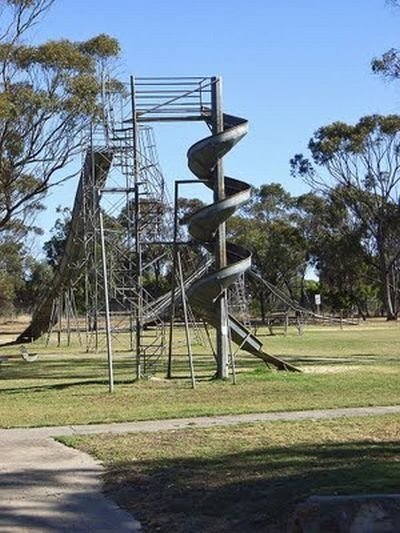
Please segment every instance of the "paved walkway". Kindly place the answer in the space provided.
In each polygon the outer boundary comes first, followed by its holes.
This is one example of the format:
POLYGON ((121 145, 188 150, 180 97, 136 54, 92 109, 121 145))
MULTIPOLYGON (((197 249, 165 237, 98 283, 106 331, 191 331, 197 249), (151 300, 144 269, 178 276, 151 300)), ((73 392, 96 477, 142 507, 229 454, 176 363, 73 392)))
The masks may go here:
POLYGON ((101 493, 101 480, 102 468, 100 464, 84 453, 68 448, 53 440, 53 436, 98 433, 114 433, 160 431, 184 428, 197 428, 253 422, 264 422, 281 420, 330 419, 342 417, 364 416, 400 413, 400 406, 358 408, 303 411, 219 416, 127 423, 0 430, 0 533, 12 533, 39 532, 43 533, 134 532, 140 531, 140 525, 131 515, 120 509, 101 493))

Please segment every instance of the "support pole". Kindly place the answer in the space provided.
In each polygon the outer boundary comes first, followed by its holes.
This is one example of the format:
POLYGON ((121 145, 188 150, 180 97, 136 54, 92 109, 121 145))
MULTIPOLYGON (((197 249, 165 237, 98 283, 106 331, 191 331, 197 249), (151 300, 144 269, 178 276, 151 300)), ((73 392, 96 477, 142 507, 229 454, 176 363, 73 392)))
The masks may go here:
POLYGON ((92 318, 92 326, 95 336, 95 351, 97 354, 99 347, 99 283, 98 260, 98 233, 95 228, 96 224, 95 220, 99 212, 100 214, 99 198, 99 194, 96 176, 96 167, 93 137, 93 130, 92 128, 91 137, 91 182, 90 186, 91 196, 91 211, 93 239, 92 240, 92 247, 94 271, 94 312, 92 318))
POLYGON ((60 347, 61 345, 62 322, 63 304, 63 298, 61 293, 58 298, 58 305, 57 314, 58 318, 57 339, 57 347, 60 347))
POLYGON ((69 290, 65 292, 65 304, 66 320, 67 340, 67 346, 69 347, 71 343, 71 304, 69 296, 69 290))
MULTIPOLYGON (((233 353, 232 346, 231 329, 228 327, 228 332, 229 352, 229 356, 231 367, 233 384, 237 384, 236 375, 236 367, 235 354, 233 353)), ((226 316, 226 320, 228 323, 228 307, 226 306, 224 310, 226 316)), ((226 302, 227 304, 227 299, 226 302)))
POLYGON ((50 318, 48 329, 45 346, 47 347, 49 343, 51 334, 56 320, 57 314, 57 305, 56 300, 53 300, 52 304, 52 308, 50 318))
POLYGON ((93 192, 95 188, 94 172, 93 165, 94 160, 93 149, 93 126, 90 127, 90 146, 91 160, 90 173, 86 172, 87 166, 86 156, 84 160, 83 185, 84 196, 83 203, 83 241, 85 262, 84 263, 85 308, 85 350, 87 354, 90 350, 90 346, 93 339, 93 307, 94 303, 93 298, 94 294, 93 289, 93 277, 97 279, 97 270, 94 269, 94 255, 91 240, 95 240, 94 231, 94 209, 93 192))
POLYGON ((195 389, 195 380, 192 349, 188 318, 187 302, 184 284, 183 273, 181 259, 180 254, 178 254, 178 264, 180 285, 182 298, 182 303, 184 315, 185 333, 186 342, 188 351, 189 365, 191 378, 192 388, 195 389))
POLYGON ((140 229, 139 225, 140 219, 140 196, 139 192, 140 176, 138 141, 138 129, 136 107, 136 96, 135 81, 133 76, 130 77, 131 93, 131 100, 133 127, 133 156, 135 197, 134 220, 135 242, 135 269, 137 289, 137 303, 135 316, 136 328, 136 377, 139 381, 142 377, 141 358, 141 339, 142 321, 143 301, 142 278, 142 262, 140 240, 140 229))
MULTIPOLYGON (((227 291, 223 290, 216 303, 217 319, 216 345, 217 349, 217 371, 216 378, 225 380, 228 376, 228 364, 229 344, 227 311, 228 307, 227 300, 227 291)), ((218 76, 212 79, 212 131, 213 135, 217 135, 223 131, 223 123, 222 102, 221 98, 222 90, 222 81, 218 76)), ((219 271, 227 265, 226 246, 226 232, 225 223, 221 223, 217 232, 215 249, 216 267, 219 271)), ((222 158, 220 158, 217 163, 213 173, 214 187, 214 202, 217 202, 225 198, 225 185, 222 158)))
POLYGON ((75 322, 75 326, 78 338, 79 344, 82 348, 82 341, 80 328, 78 315, 75 297, 73 288, 70 292, 71 298, 71 308, 75 322))
POLYGON ((104 233, 104 229, 103 218, 101 209, 99 213, 100 229, 101 249, 102 259, 103 275, 104 289, 105 311, 106 334, 107 348, 108 369, 109 385, 109 392, 112 393, 114 389, 113 368, 112 343, 111 334, 110 312, 109 307, 108 280, 106 259, 106 255, 104 233))
POLYGON ((171 310, 170 317, 169 340, 167 375, 168 380, 172 378, 172 360, 173 338, 174 329, 175 309, 175 297, 176 281, 177 259, 177 248, 178 226, 178 204, 179 182, 175 181, 174 194, 174 218, 173 241, 173 260, 171 284, 171 310))
POLYGON ((167 374, 168 379, 172 379, 172 360, 173 340, 173 336, 176 305, 176 294, 177 283, 176 283, 178 268, 177 260, 178 248, 178 210, 179 190, 179 186, 183 184, 197 184, 202 182, 202 180, 176 180, 174 184, 174 216, 173 239, 173 246, 172 250, 173 256, 172 272, 171 287, 171 311, 170 316, 169 339, 167 374))

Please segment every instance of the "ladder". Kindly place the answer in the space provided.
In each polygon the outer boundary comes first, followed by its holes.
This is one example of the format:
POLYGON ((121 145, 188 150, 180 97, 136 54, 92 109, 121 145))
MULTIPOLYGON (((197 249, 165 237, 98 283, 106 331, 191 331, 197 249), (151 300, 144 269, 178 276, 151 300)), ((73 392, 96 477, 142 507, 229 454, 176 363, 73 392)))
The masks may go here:
POLYGON ((237 317, 249 330, 252 326, 250 318, 250 314, 245 284, 245 276, 242 272, 235 282, 229 290, 229 307, 233 315, 237 317))

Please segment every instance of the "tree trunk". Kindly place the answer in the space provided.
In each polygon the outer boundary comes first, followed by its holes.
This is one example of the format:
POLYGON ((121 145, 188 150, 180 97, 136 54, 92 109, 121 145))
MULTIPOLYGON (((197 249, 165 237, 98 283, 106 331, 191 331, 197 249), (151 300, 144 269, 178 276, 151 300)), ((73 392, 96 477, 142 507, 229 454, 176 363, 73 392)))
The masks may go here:
POLYGON ((266 321, 265 310, 265 306, 264 291, 261 290, 259 294, 260 304, 261 316, 262 322, 264 325, 266 321))
POLYGON ((358 298, 355 298, 355 305, 356 305, 359 316, 361 316, 362 320, 365 321, 366 321, 367 315, 362 309, 362 307, 361 303, 358 298))
POLYGON ((380 279, 382 286, 383 302, 386 313, 386 317, 388 321, 397 320, 397 316, 393 304, 391 288, 391 278, 385 251, 385 247, 383 244, 385 240, 382 230, 380 230, 377 240, 377 245, 379 260, 380 279))
POLYGON ((305 269, 303 269, 300 279, 300 305, 303 305, 301 306, 306 307, 307 305, 306 299, 305 282, 305 269))
POLYGON ((397 316, 393 304, 391 291, 390 274, 385 271, 382 276, 383 288, 383 297, 384 305, 386 312, 386 316, 388 321, 397 320, 397 316))

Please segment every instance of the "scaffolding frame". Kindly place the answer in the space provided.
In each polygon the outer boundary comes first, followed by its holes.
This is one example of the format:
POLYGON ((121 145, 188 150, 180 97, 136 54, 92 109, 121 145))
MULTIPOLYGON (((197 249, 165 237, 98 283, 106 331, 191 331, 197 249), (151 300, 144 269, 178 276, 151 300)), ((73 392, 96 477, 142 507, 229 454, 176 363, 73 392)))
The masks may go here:
MULTIPOLYGON (((177 212, 165 207, 171 205, 159 165, 152 124, 160 122, 203 122, 210 128, 212 135, 223 131, 222 98, 222 83, 219 77, 131 77, 123 92, 108 91, 105 81, 102 96, 103 120, 90 126, 84 137, 82 166, 88 170, 83 172, 82 230, 78 236, 84 255, 76 269, 84 285, 85 329, 86 351, 106 349, 108 354, 110 392, 113 388, 112 357, 113 346, 128 338, 126 349, 135 353, 136 378, 140 379, 154 371, 154 365, 166 351, 165 324, 154 311, 153 327, 145 327, 157 303, 145 288, 144 278, 147 269, 172 252, 172 273, 173 287, 170 298, 175 299, 175 283, 179 283, 184 306, 186 332, 191 311, 187 306, 180 255, 169 246, 176 242, 177 212), (167 224, 171 232, 163 231, 160 223, 166 216, 174 217, 173 223, 167 224), (170 251, 148 254, 147 250, 156 246, 167 245, 170 251), (99 169, 99 160, 106 170, 99 169)), ((216 329, 216 347, 217 377, 226 378, 231 354, 227 318, 227 290, 218 297, 219 325, 216 329)), ((218 231, 214 253, 216 269, 223 268, 226 264, 225 224, 221 224, 218 231)), ((221 159, 214 169, 214 202, 225 197, 223 168, 221 159)), ((192 381, 194 385, 193 360, 189 354, 192 381)))
MULTIPOLYGON (((200 76, 186 77, 132 77, 130 81, 132 104, 132 117, 124 122, 128 124, 132 123, 135 132, 141 123, 156 122, 182 122, 201 121, 209 125, 212 134, 216 135, 223 132, 222 87, 222 81, 220 77, 204 77, 200 76)), ((230 352, 230 344, 228 322, 228 308, 227 291, 223 290, 219 296, 216 305, 218 315, 216 331, 217 378, 224 379, 228 377, 228 360, 230 352)), ((226 234, 225 223, 221 223, 217 231, 214 254, 217 269, 223 269, 227 264, 226 241, 226 234)), ((214 189, 214 203, 225 199, 225 180, 223 170, 222 158, 219 158, 213 171, 214 189)), ((140 319, 137 319, 136 326, 137 348, 140 344, 139 340, 141 329, 140 319)), ((136 274, 139 280, 141 273, 139 267, 136 274)), ((168 372, 170 375, 170 364, 168 372)))

